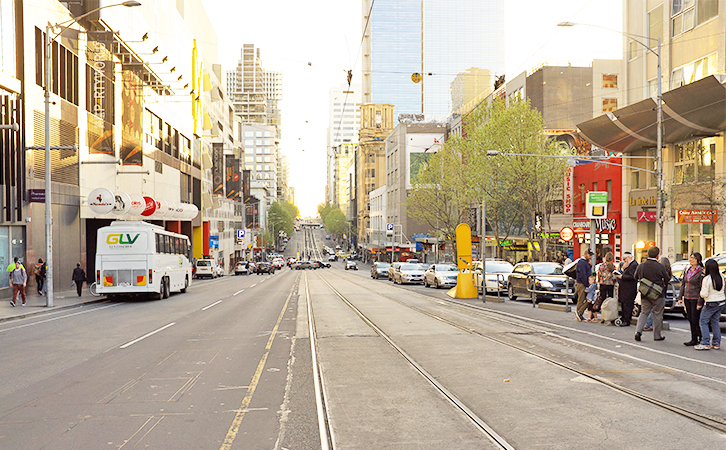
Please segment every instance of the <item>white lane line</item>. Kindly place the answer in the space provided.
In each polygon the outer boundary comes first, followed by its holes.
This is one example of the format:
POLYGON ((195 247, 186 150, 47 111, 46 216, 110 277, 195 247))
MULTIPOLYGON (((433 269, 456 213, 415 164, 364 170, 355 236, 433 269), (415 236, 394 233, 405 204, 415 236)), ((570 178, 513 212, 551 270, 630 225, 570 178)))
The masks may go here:
MULTIPOLYGON (((67 318, 100 310, 112 307, 119 306, 120 303, 110 305, 93 309, 66 315, 48 319, 40 321, 17 326, 0 330, 0 334, 4 332, 23 328, 37 325, 62 319, 67 318)), ((31 319, 29 317, 25 319, 31 319)))
POLYGON ((210 308, 222 302, 222 300, 220 300, 216 302, 207 306, 204 308, 202 308, 202 311, 205 311, 210 308))
POLYGON ((255 284, 251 285, 250 288, 254 288, 257 284, 256 282, 255 284))
POLYGON ((244 290, 243 288, 242 290, 240 290, 234 293, 233 296, 235 296, 245 291, 244 290))
POLYGON ((120 349, 124 349, 144 339, 164 330, 176 324, 174 323, 170 323, 163 327, 149 333, 139 338, 129 342, 119 347, 120 349))

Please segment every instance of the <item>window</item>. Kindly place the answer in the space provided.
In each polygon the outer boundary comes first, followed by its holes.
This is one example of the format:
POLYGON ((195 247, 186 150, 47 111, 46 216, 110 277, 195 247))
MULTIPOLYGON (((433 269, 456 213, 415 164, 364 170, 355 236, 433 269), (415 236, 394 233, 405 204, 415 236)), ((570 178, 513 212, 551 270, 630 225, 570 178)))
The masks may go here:
POLYGON ((718 14, 718 0, 673 0, 671 16, 672 16, 671 23, 672 27, 671 36, 674 37, 695 27, 717 16, 718 14))
POLYGON ((635 41, 630 40, 628 46, 628 59, 631 60, 635 59, 638 55, 637 56, 638 45, 636 41, 635 41))
POLYGON ((602 101, 602 112, 611 112, 616 110, 617 108, 617 99, 611 99, 603 98, 602 101))
POLYGON ((717 72, 717 53, 712 54, 681 67, 673 70, 671 77, 671 84, 670 88, 673 89, 699 80, 717 72))
POLYGON ((602 77, 602 87, 605 88, 617 88, 617 81, 618 77, 617 74, 603 74, 602 77))
MULTIPOLYGON (((77 106, 79 102, 78 98, 79 94, 78 79, 79 67, 78 57, 70 50, 56 41, 52 42, 51 57, 51 62, 52 80, 51 84, 52 92, 67 101, 77 106)), ((45 34, 40 29, 36 28, 35 36, 36 64, 36 83, 40 86, 44 86, 44 50, 45 34)))
POLYGON ((703 182, 713 180, 715 175, 715 148, 716 150, 715 138, 708 138, 697 141, 694 141, 675 145, 674 184, 680 184, 692 182, 703 182))

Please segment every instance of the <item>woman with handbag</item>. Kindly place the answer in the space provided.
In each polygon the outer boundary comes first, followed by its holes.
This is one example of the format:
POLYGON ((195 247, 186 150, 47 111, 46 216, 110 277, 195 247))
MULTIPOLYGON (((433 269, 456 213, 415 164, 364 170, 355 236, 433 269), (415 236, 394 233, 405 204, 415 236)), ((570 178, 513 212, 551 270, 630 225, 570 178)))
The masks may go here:
POLYGON ((689 256, 690 267, 684 273, 681 282, 681 286, 678 298, 678 302, 683 304, 690 327, 691 339, 683 344, 686 346, 695 346, 701 341, 701 334, 699 322, 700 316, 700 310, 696 307, 701 298, 700 294, 703 280, 705 275, 702 260, 702 254, 695 252, 689 256))

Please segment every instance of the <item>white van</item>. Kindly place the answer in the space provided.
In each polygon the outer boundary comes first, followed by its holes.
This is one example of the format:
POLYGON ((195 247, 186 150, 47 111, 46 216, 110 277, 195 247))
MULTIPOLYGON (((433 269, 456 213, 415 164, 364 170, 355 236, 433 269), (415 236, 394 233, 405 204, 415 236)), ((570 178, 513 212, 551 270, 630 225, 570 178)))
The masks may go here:
POLYGON ((206 277, 215 278, 219 276, 220 270, 216 260, 210 259, 199 259, 196 263, 196 277, 199 278, 206 277))

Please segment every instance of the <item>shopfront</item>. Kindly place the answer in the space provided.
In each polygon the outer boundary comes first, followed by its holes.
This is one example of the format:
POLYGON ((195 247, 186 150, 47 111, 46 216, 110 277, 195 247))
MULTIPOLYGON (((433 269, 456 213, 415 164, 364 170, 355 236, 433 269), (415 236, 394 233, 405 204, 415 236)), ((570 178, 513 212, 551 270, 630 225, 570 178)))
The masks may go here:
POLYGON ((690 209, 684 210, 676 210, 675 239, 677 251, 676 259, 687 259, 690 254, 694 252, 701 253, 704 259, 714 255, 714 231, 718 218, 717 210, 713 209, 706 209, 694 210, 690 209))
MULTIPOLYGON (((596 230, 595 239, 596 256, 602 258, 609 250, 614 253, 616 260, 620 259, 622 255, 621 240, 621 221, 620 214, 612 213, 608 213, 607 218, 599 219, 594 219, 596 230)), ((573 219, 572 228, 575 234, 574 245, 574 257, 580 256, 585 249, 590 247, 590 230, 591 220, 585 217, 577 217, 573 219)), ((626 251, 630 251, 629 247, 626 251)))

